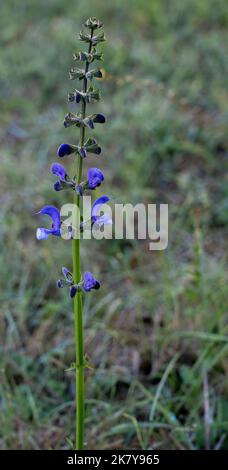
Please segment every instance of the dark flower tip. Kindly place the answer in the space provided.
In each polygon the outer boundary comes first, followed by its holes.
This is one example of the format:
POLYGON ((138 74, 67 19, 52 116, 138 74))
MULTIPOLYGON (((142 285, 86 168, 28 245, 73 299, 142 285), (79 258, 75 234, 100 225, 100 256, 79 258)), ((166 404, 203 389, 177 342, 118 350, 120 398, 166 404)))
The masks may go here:
POLYGON ((56 284, 57 284, 58 289, 59 288, 62 288, 63 286, 63 284, 61 280, 59 279, 56 284))
POLYGON ((100 113, 98 115, 97 113, 95 120, 94 118, 94 122, 99 123, 105 123, 106 119, 104 115, 100 113))
POLYGON ((62 190, 62 185, 60 181, 56 181, 54 184, 54 186, 53 186, 55 191, 59 191, 62 190))
POLYGON ((64 157, 65 155, 69 155, 72 151, 71 145, 63 143, 65 144, 61 144, 57 151, 57 155, 60 157, 64 157))
POLYGON ((71 286, 70 289, 70 297, 73 298, 74 298, 77 292, 77 288, 75 286, 71 286))

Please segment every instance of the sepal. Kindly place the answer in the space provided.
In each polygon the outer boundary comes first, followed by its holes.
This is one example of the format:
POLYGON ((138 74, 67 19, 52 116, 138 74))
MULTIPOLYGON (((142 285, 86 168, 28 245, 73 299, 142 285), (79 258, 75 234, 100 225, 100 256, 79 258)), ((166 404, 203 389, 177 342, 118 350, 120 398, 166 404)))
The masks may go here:
POLYGON ((88 43, 92 43, 93 46, 96 46, 97 44, 106 40, 104 33, 104 32, 101 33, 91 38, 91 35, 87 33, 83 32, 85 31, 80 31, 79 35, 79 39, 84 42, 88 43))
POLYGON ((66 115, 65 114, 64 123, 64 127, 67 128, 71 126, 76 125, 76 127, 80 127, 83 123, 83 121, 81 117, 81 113, 74 114, 70 112, 66 115))
POLYGON ((69 101, 79 103, 82 99, 86 102, 89 103, 93 101, 98 101, 101 99, 101 95, 100 90, 96 89, 94 89, 91 85, 86 93, 85 93, 76 89, 73 93, 69 93, 68 98, 69 101))
POLYGON ((103 53, 99 52, 98 53, 94 47, 91 52, 91 53, 81 51, 74 54, 73 55, 73 60, 78 61, 88 61, 86 62, 91 63, 95 60, 99 60, 103 61, 103 53))
POLYGON ((102 71, 99 69, 93 69, 91 70, 86 73, 86 77, 88 80, 92 80, 94 78, 102 78, 102 71))
POLYGON ((87 151, 91 153, 98 154, 98 156, 101 152, 101 148, 98 144, 96 140, 92 138, 90 138, 86 141, 85 145, 86 151, 87 151))
POLYGON ((102 78, 102 71, 99 69, 93 69, 85 73, 85 71, 79 68, 74 67, 70 69, 69 75, 71 80, 73 80, 77 79, 81 80, 85 78, 88 80, 92 80, 94 78, 102 78))
POLYGON ((71 80, 77 79, 81 80, 85 78, 85 73, 83 69, 81 69, 73 67, 70 71, 69 74, 71 80))
POLYGON ((106 120, 104 115, 100 113, 96 114, 96 113, 86 117, 83 121, 84 125, 89 128, 92 129, 94 129, 94 123, 98 123, 102 124, 105 123, 106 120))

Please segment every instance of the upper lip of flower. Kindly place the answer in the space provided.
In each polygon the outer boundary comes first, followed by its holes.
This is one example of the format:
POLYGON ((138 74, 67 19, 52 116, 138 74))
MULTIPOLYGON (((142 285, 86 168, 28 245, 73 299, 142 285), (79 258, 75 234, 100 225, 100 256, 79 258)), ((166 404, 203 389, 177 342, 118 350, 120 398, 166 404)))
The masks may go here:
POLYGON ((108 214, 98 215, 97 215, 99 212, 103 204, 107 203, 110 199, 108 196, 104 195, 97 199, 93 204, 91 210, 91 219, 93 224, 99 225, 108 224, 112 224, 112 221, 108 214))
POLYGON ((85 291, 89 291, 94 288, 98 288, 100 287, 100 283, 96 280, 91 272, 87 271, 84 273, 83 280, 83 286, 85 291))
POLYGON ((95 189, 98 185, 100 185, 103 180, 104 182, 104 176, 102 172, 102 171, 97 168, 89 168, 87 174, 89 184, 89 188, 91 189, 95 189))
POLYGON ((67 174, 64 167, 61 164, 57 163, 53 163, 51 167, 51 171, 54 175, 58 176, 61 181, 65 181, 67 174))
POLYGON ((100 210, 101 206, 109 201, 111 199, 108 196, 104 195, 102 196, 96 200, 95 201, 92 206, 91 210, 91 214, 92 218, 96 218, 100 216, 97 216, 97 215, 100 210))
POLYGON ((71 146, 68 144, 64 143, 60 145, 57 151, 58 156, 63 157, 61 156, 68 155, 71 153, 71 146))

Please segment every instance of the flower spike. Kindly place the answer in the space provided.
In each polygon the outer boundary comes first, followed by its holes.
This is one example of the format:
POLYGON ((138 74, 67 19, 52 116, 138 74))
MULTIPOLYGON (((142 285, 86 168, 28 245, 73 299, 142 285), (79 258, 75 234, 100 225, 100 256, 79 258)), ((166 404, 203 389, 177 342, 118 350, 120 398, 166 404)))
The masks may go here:
MULTIPOLYGON (((61 158, 74 154, 77 161, 77 170, 73 177, 69 176, 64 166, 57 162, 52 163, 51 172, 57 179, 54 184, 54 189, 59 192, 64 189, 72 189, 74 193, 74 201, 79 211, 81 209, 80 198, 85 191, 92 191, 99 187, 104 181, 104 174, 99 168, 89 167, 87 174, 87 179, 83 182, 83 159, 90 154, 100 155, 102 149, 95 139, 86 134, 98 124, 104 124, 106 119, 103 113, 99 112, 89 114, 86 106, 93 102, 99 102, 101 97, 99 90, 93 86, 93 80, 102 78, 102 71, 95 61, 103 60, 103 54, 97 49, 97 45, 105 40, 105 35, 101 29, 102 24, 96 17, 89 17, 84 24, 85 30, 80 31, 79 39, 88 46, 86 51, 76 52, 73 57, 79 66, 72 67, 70 71, 70 80, 79 80, 79 85, 68 96, 68 100, 77 107, 75 112, 68 112, 65 116, 63 124, 65 128, 72 127, 79 129, 79 140, 76 144, 62 143, 57 150, 57 156, 61 158), (94 63, 93 69, 90 65, 94 63)), ((49 228, 42 227, 37 229, 36 236, 38 240, 45 240, 51 235, 59 237, 66 234, 71 240, 73 248, 73 269, 71 273, 66 267, 62 267, 62 276, 57 281, 57 289, 67 288, 74 305, 76 356, 75 368, 83 373, 76 374, 76 400, 77 424, 75 448, 79 450, 83 449, 84 441, 84 376, 83 372, 85 365, 83 342, 83 304, 80 298, 89 292, 100 288, 100 283, 89 270, 81 276, 80 257, 80 238, 76 235, 81 233, 88 223, 90 231, 93 226, 97 229, 105 224, 111 224, 113 220, 106 214, 100 215, 103 205, 110 200, 108 196, 103 195, 94 201, 89 218, 86 222, 81 215, 77 216, 75 226, 62 224, 63 232, 61 228, 60 210, 53 206, 44 206, 37 214, 46 215, 52 220, 49 228)))

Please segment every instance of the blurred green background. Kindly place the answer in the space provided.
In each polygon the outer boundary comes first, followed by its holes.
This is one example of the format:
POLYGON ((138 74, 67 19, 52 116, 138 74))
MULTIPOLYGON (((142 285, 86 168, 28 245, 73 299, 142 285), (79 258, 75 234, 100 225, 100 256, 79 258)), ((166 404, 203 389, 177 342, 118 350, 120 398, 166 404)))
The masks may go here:
MULTIPOLYGON (((73 318, 72 304, 65 292, 56 290, 55 282, 63 265, 71 267, 71 249, 68 243, 54 238, 39 243, 34 236, 41 220, 32 215, 45 204, 61 205, 70 195, 52 191, 53 178, 49 171, 50 165, 56 158, 56 149, 64 141, 74 142, 78 131, 62 128, 63 117, 68 110, 67 95, 76 85, 68 80, 68 71, 72 64, 72 53, 82 47, 76 37, 82 22, 89 16, 97 16, 104 22, 107 41, 104 46, 106 77, 100 83, 104 100, 93 108, 107 114, 107 124, 95 129, 94 134, 104 150, 100 157, 90 156, 85 163, 105 169, 106 182, 96 195, 109 194, 114 202, 169 203, 169 248, 163 252, 148 252, 148 241, 83 241, 83 269, 92 270, 102 282, 102 289, 85 297, 84 316, 86 335, 86 352, 94 369, 86 372, 86 440, 88 449, 203 449, 207 448, 228 449, 227 316, 226 240, 228 217, 228 193, 225 175, 225 112, 227 108, 227 66, 225 46, 227 39, 227 6, 225 0, 98 0, 21 0, 2 0, 1 7, 0 102, 1 178, 0 271, 1 275, 0 330, 1 339, 0 362, 0 449, 68 449, 74 432, 74 373, 65 371, 74 359, 73 318)), ((64 163, 69 171, 73 159, 67 158, 64 163)))

